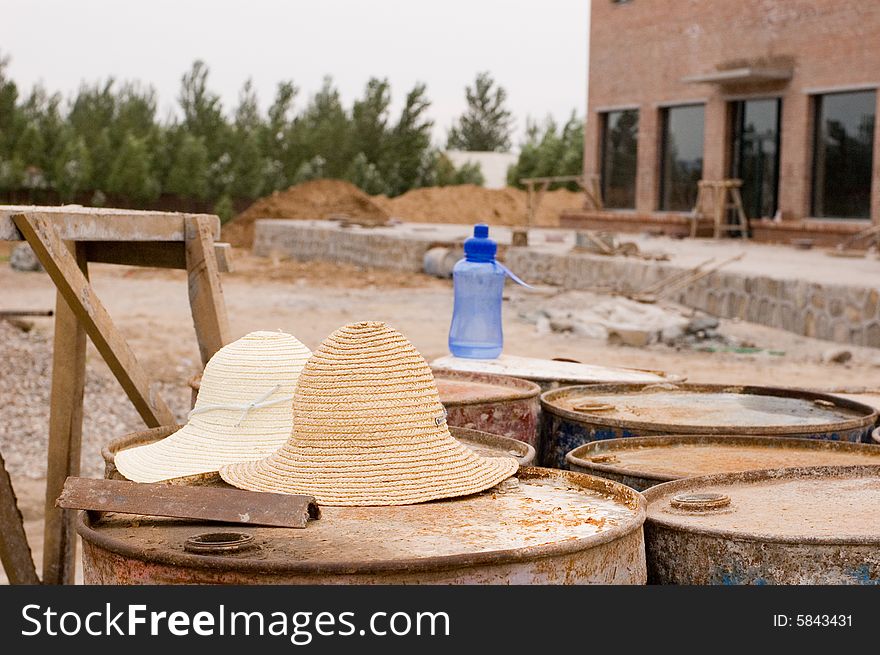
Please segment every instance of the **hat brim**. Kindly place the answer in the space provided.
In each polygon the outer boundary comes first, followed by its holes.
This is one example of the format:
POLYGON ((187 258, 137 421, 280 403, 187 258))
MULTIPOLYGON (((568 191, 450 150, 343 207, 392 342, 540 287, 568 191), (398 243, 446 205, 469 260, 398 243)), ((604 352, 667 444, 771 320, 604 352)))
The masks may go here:
POLYGON ((188 424, 176 432, 157 442, 120 451, 115 454, 114 463, 117 470, 126 479, 136 482, 162 482, 192 477, 194 482, 216 479, 219 469, 226 465, 262 459, 285 444, 289 436, 289 428, 279 426, 278 432, 272 436, 257 437, 250 435, 245 439, 218 439, 213 435, 208 436, 201 434, 195 426, 188 424))
POLYGON ((395 452, 379 449, 375 452, 353 444, 349 453, 336 452, 337 458, 328 460, 326 452, 291 452, 290 447, 261 460, 224 466, 220 470, 221 479, 236 487, 253 491, 313 495, 320 504, 335 506, 376 506, 413 504, 477 493, 492 487, 515 474, 520 466, 512 457, 482 457, 451 437, 442 454, 406 447, 395 452))

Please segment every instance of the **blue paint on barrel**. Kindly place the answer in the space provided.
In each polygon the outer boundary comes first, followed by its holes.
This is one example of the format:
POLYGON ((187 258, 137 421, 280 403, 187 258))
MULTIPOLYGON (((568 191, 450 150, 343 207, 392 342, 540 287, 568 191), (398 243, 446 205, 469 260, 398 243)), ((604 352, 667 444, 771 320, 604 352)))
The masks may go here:
MULTIPOLYGON (((598 385, 568 387, 545 392, 541 398, 542 409, 540 462, 542 466, 567 469, 565 457, 568 452, 590 441, 641 436, 658 436, 672 434, 715 434, 789 437, 851 442, 870 442, 872 430, 879 416, 872 407, 840 397, 798 390, 767 387, 680 384, 676 385, 598 385), (707 408, 711 408, 713 393, 719 397, 742 394, 744 408, 764 402, 772 404, 773 409, 766 411, 766 422, 737 422, 738 417, 734 414, 715 426, 697 422, 678 421, 671 415, 670 420, 640 421, 604 416, 602 411, 573 411, 565 402, 580 395, 600 403, 603 396, 631 395, 634 405, 638 404, 640 394, 663 391, 697 394, 707 408), (785 422, 787 415, 784 408, 787 402, 799 408, 815 403, 818 410, 831 417, 818 424, 785 422), (774 412, 781 419, 774 423, 774 412)), ((699 415, 700 407, 693 407, 692 414, 699 415)))

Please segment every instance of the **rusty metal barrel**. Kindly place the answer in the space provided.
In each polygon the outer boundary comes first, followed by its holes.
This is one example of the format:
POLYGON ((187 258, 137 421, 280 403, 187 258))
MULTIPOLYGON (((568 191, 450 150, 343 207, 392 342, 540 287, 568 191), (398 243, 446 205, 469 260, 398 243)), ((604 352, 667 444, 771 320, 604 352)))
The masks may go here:
POLYGON ((598 385, 571 387, 545 392, 542 396, 542 431, 539 461, 545 466, 564 467, 566 453, 590 441, 620 438, 682 434, 794 437, 854 442, 867 440, 877 419, 877 410, 866 405, 832 395, 792 389, 734 385, 663 384, 659 385, 598 385))
POLYGON ((645 492, 649 505, 645 528, 649 583, 698 585, 783 584, 880 584, 880 467, 876 466, 792 468, 716 475, 685 479, 654 486, 645 492))
POLYGON ((566 386, 593 384, 650 384, 681 381, 680 376, 667 374, 663 371, 604 366, 584 363, 569 359, 544 359, 503 354, 497 358, 491 360, 462 358, 449 355, 434 360, 431 365, 435 369, 498 375, 531 381, 539 385, 543 391, 566 386))
POLYGON ((83 572, 85 584, 170 584, 193 583, 228 584, 644 584, 646 577, 643 525, 646 507, 643 495, 618 483, 577 473, 525 466, 515 477, 485 492, 437 502, 388 507, 321 507, 321 518, 300 529, 220 526, 168 519, 107 514, 95 521, 83 512, 76 527, 83 540, 83 572))
MULTIPOLYGON (((537 449, 538 445, 540 401, 540 387, 530 381, 498 375, 435 369, 434 374, 441 400, 448 413, 447 421, 450 426, 462 427, 497 434, 528 443, 537 449)), ((201 381, 201 373, 188 380, 188 385, 192 391, 192 404, 194 407, 201 381)))
MULTIPOLYGON (((516 458, 522 467, 533 465, 536 457, 535 450, 530 444, 503 436, 465 428, 450 427, 450 431, 453 436, 473 450, 484 456, 511 456, 516 458)), ((158 441, 171 435, 183 426, 177 425, 169 425, 132 433, 110 442, 101 449, 105 465, 105 479, 124 479, 115 467, 115 455, 120 451, 158 441)), ((168 480, 168 484, 177 484, 190 485, 214 483, 220 481, 219 474, 202 474, 168 480)))
POLYGON ((641 491, 662 483, 680 479, 705 475, 753 470, 816 466, 880 465, 880 449, 871 444, 830 441, 811 439, 715 435, 674 435, 654 437, 637 437, 596 441, 580 446, 567 454, 566 459, 569 469, 617 481, 641 491))
POLYGON ((434 369, 434 375, 441 401, 448 412, 447 421, 450 426, 467 428, 509 437, 538 447, 538 424, 540 387, 534 383, 526 380, 490 374, 434 369))

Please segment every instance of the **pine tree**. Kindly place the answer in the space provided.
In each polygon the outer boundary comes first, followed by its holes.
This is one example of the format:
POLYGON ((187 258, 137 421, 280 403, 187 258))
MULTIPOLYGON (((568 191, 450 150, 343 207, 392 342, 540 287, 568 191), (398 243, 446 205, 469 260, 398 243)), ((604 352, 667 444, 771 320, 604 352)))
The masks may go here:
POLYGON ((163 188, 165 192, 184 197, 203 199, 207 197, 208 189, 208 175, 209 169, 208 150, 202 139, 188 133, 183 133, 180 138, 163 188))
POLYGON ((232 197, 254 199, 262 194, 266 165, 261 146, 261 135, 264 129, 264 124, 259 113, 258 99, 251 80, 247 79, 240 94, 239 103, 235 113, 234 131, 231 150, 232 160, 232 183, 229 192, 232 197))
POLYGON ((389 134, 386 156, 380 168, 389 187, 389 195, 399 195, 412 188, 420 186, 434 162, 431 151, 431 132, 434 124, 426 115, 431 104, 426 95, 426 86, 422 83, 417 83, 407 96, 398 120, 389 134))
POLYGON ((72 202, 78 193, 87 189, 91 179, 91 160, 84 137, 73 134, 71 129, 66 135, 64 145, 54 163, 54 169, 52 173, 52 180, 62 202, 72 202))
POLYGON ((449 130, 447 138, 447 149, 473 151, 508 151, 511 146, 512 117, 510 111, 505 108, 507 93, 501 86, 497 86, 487 71, 477 74, 473 87, 466 88, 467 109, 454 126, 449 130))
POLYGON ((107 192, 121 198, 127 198, 140 205, 153 200, 159 195, 159 185, 151 169, 151 156, 145 139, 129 134, 124 138, 121 146, 113 162, 107 181, 107 192))

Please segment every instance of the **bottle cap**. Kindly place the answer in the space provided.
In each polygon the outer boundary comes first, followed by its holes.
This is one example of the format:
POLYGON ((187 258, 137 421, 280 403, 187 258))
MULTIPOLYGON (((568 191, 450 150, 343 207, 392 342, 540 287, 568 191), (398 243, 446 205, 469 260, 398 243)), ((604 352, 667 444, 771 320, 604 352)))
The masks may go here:
POLYGON ((496 242, 488 237, 489 227, 485 224, 475 224, 473 235, 464 242, 464 251, 467 260, 475 262, 489 262, 494 261, 497 250, 497 246, 496 242))

